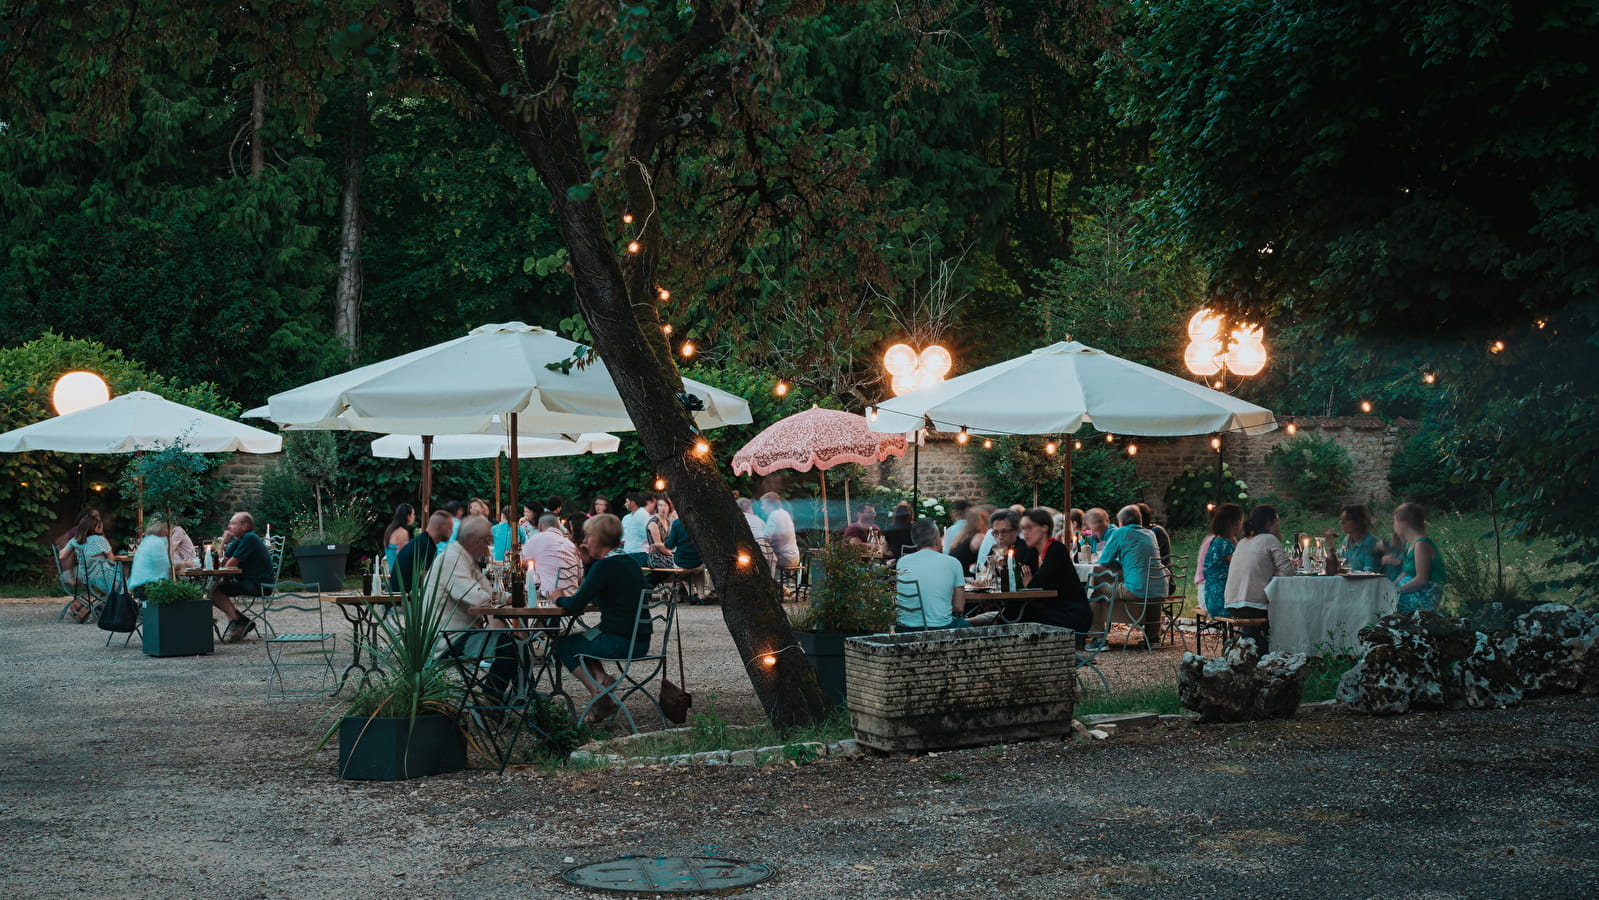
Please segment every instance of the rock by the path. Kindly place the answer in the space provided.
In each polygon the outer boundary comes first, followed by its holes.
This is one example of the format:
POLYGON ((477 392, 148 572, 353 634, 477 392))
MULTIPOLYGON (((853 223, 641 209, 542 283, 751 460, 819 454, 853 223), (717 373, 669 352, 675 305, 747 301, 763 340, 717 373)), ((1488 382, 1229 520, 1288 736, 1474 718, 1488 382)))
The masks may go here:
POLYGON ((1261 657, 1256 641, 1246 638, 1238 641, 1221 657, 1204 657, 1186 652, 1177 673, 1179 698, 1183 706, 1198 712, 1198 722, 1234 722, 1292 716, 1298 707, 1307 673, 1305 655, 1272 653, 1261 657))
POLYGON ((1599 618, 1562 604, 1549 603, 1538 606, 1514 620, 1508 633, 1497 642, 1508 664, 1520 673, 1523 690, 1529 695, 1578 691, 1588 694, 1599 694, 1599 618))

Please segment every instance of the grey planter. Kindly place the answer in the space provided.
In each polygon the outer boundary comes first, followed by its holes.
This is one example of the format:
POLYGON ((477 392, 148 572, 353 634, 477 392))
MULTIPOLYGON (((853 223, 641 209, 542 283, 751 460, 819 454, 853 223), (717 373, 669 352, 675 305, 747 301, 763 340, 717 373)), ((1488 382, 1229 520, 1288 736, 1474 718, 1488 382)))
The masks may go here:
POLYGON ((297 545, 294 552, 299 565, 301 582, 324 591, 336 591, 342 589, 350 545, 346 544, 297 545))
POLYGON ((207 654, 214 652, 212 618, 212 605, 208 599, 187 602, 164 604, 141 603, 142 623, 142 642, 144 654, 155 657, 164 657, 207 654))
POLYGON ((861 635, 838 633, 795 631, 796 640, 816 671, 819 683, 830 708, 836 708, 845 704, 846 694, 845 644, 847 639, 861 635))
POLYGON ((1075 634, 1069 629, 1028 623, 1022 624, 850 638, 846 643, 849 713, 860 744, 885 752, 916 753, 1070 734, 1075 701, 1075 634))

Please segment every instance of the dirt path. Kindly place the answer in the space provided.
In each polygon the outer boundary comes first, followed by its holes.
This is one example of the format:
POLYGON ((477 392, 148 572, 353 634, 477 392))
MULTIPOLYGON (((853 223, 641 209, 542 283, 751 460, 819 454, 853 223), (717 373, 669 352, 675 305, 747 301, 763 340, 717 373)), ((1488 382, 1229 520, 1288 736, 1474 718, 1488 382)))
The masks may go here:
MULTIPOLYGON (((648 769, 557 774, 470 772, 399 784, 341 783, 333 778, 333 752, 310 750, 328 704, 264 699, 264 650, 254 641, 190 659, 151 659, 133 648, 103 648, 101 631, 54 622, 56 604, 0 604, 0 824, 8 844, 0 859, 0 896, 325 898, 585 896, 554 880, 568 865, 626 854, 726 856, 770 862, 781 875, 747 896, 764 897, 1577 897, 1599 890, 1599 801, 1593 768, 1599 746, 1599 702, 1581 698, 1542 699, 1515 710, 1369 720, 1334 715, 1256 726, 1176 727, 1089 744, 1040 743, 903 760, 828 761, 802 768, 648 769)), ((752 701, 715 609, 690 609, 685 619, 691 677, 735 720, 751 713, 752 701)))

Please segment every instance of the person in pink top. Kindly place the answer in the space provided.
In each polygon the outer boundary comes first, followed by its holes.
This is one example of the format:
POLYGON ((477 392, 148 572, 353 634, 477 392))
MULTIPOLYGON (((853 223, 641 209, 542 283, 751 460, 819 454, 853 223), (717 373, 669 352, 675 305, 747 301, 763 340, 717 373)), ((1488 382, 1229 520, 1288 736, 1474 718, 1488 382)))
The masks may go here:
POLYGON ((559 518, 551 513, 543 513, 538 520, 538 531, 523 544, 521 557, 525 562, 533 562, 528 584, 531 594, 534 584, 538 586, 537 601, 539 605, 550 605, 559 599, 575 594, 582 580, 582 565, 576 546, 561 530, 559 518))

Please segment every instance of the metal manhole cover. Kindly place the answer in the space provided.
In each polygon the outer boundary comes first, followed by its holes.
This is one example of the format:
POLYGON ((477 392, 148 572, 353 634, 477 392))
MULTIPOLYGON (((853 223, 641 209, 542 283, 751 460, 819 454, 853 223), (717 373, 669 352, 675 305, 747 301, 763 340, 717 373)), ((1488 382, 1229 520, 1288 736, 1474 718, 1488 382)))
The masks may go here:
POLYGON ((749 887, 770 879, 776 872, 775 868, 765 864, 731 859, 702 857, 638 857, 626 856, 618 859, 576 866, 563 872, 562 878, 570 884, 604 891, 693 894, 749 887))

